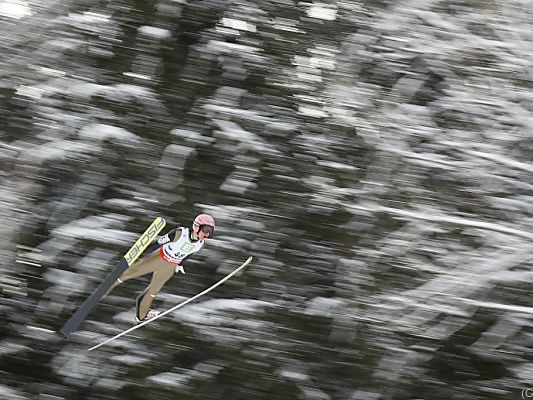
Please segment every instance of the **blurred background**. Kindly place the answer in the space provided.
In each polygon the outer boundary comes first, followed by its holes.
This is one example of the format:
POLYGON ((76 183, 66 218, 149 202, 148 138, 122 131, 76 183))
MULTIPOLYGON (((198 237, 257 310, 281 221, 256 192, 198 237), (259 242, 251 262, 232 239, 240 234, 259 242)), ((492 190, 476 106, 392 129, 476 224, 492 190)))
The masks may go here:
POLYGON ((533 185, 532 4, 529 0, 489 1, 445 0, 337 0, 325 3, 287 0, 0 0, 0 191, 2 234, 0 238, 0 398, 45 400, 156 399, 241 400, 519 399, 533 394, 533 324, 531 254, 533 231, 533 185), (189 306, 92 352, 86 349, 132 326, 135 299, 148 283, 148 277, 127 282, 102 301, 79 331, 66 342, 53 335, 100 282, 157 215, 166 218, 169 227, 188 226, 199 212, 211 213, 217 221, 217 236, 167 284, 153 305, 163 311, 209 287, 252 255, 254 260, 247 270, 189 306))

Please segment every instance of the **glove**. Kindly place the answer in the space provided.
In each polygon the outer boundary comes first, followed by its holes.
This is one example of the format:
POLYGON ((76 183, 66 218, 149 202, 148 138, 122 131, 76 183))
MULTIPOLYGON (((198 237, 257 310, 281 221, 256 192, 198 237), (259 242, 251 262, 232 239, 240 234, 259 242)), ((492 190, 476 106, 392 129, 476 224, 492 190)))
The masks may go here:
POLYGON ((185 272, 183 266, 179 264, 177 264, 175 268, 175 273, 182 272, 180 273, 185 274, 185 272))
POLYGON ((171 241, 171 240, 168 234, 163 236, 162 236, 157 239, 157 243, 160 245, 162 245, 171 241))

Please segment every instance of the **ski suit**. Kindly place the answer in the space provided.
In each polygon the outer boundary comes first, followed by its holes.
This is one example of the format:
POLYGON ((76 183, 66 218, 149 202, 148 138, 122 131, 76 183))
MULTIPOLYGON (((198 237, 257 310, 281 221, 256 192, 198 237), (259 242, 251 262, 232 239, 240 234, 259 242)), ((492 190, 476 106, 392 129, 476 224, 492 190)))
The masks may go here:
POLYGON ((187 228, 180 227, 170 231, 165 235, 160 237, 149 246, 146 250, 149 255, 136 262, 124 272, 110 290, 125 281, 133 278, 152 273, 152 277, 150 283, 143 293, 137 297, 136 304, 136 316, 139 320, 143 320, 150 310, 151 305, 154 298, 168 280, 172 277, 175 272, 180 272, 185 273, 182 266, 184 261, 194 254, 201 250, 204 244, 204 240, 192 240, 191 231, 187 228))

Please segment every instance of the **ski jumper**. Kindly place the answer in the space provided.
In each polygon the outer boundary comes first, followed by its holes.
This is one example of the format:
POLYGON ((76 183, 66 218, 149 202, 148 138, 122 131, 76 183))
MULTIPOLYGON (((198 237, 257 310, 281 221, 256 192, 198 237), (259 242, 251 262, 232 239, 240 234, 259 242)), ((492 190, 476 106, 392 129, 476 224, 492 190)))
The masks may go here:
POLYGON ((192 241, 190 229, 181 227, 173 230, 161 237, 147 248, 146 252, 152 252, 148 256, 136 262, 123 273, 117 281, 111 290, 124 281, 147 274, 152 273, 151 282, 142 294, 136 299, 136 315, 139 320, 143 320, 150 310, 151 305, 154 298, 168 280, 172 277, 174 273, 179 271, 184 273, 182 265, 184 261, 197 252, 205 245, 203 240, 192 241))

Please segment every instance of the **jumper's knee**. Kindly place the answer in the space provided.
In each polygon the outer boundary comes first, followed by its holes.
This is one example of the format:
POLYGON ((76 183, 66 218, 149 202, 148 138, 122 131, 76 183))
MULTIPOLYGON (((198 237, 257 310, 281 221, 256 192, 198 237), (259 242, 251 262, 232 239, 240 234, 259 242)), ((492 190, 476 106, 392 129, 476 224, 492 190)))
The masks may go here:
POLYGON ((112 289, 119 285, 123 283, 123 279, 122 281, 119 277, 115 282, 111 288, 112 289))
POLYGON ((117 279, 109 289, 104 296, 110 295, 109 294, 114 288, 124 282, 120 279, 117 279))

